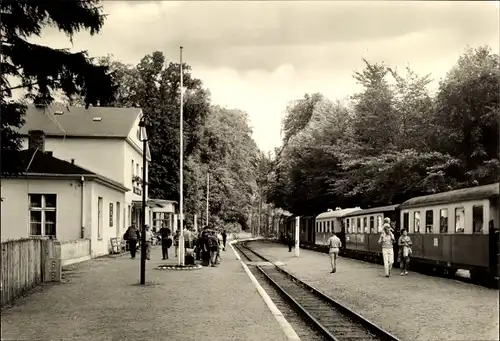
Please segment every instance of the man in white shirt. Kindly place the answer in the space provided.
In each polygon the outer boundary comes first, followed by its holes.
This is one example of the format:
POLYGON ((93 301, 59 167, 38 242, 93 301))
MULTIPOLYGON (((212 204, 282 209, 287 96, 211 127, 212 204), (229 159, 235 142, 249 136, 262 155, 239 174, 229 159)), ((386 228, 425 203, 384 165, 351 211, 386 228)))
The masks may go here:
POLYGON ((146 259, 150 261, 151 245, 153 237, 153 234, 149 226, 150 225, 145 225, 145 230, 146 248, 146 259))
POLYGON ((336 265, 339 252, 340 248, 342 245, 341 241, 332 230, 331 237, 327 240, 327 244, 329 248, 329 254, 331 262, 332 269, 331 273, 335 273, 336 271, 336 265))

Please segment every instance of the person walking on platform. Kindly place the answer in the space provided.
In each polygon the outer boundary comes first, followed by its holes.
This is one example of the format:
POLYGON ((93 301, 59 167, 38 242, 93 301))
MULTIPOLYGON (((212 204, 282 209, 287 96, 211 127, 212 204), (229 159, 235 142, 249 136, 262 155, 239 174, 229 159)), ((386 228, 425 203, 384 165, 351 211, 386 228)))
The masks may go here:
POLYGON ((179 243, 180 235, 180 231, 178 230, 177 229, 174 235, 174 239, 175 251, 175 257, 178 257, 179 243))
POLYGON ((207 225, 202 233, 202 236, 200 240, 201 256, 202 262, 202 266, 209 266, 210 262, 210 252, 209 237, 209 233, 207 225))
POLYGON ((123 239, 127 241, 129 246, 129 250, 131 255, 131 259, 135 259, 136 252, 137 250, 137 243, 140 238, 140 234, 139 230, 134 223, 128 227, 128 228, 124 235, 123 234, 123 239))
POLYGON ((384 265, 385 275, 386 277, 390 277, 392 266, 394 262, 394 256, 393 245, 395 241, 394 235, 391 231, 391 225, 385 222, 383 226, 383 230, 379 238, 378 242, 382 247, 382 252, 384 265))
POLYGON ((162 228, 159 231, 161 239, 162 249, 162 259, 165 260, 165 259, 169 259, 169 248, 170 248, 172 244, 171 235, 171 230, 163 224, 162 228))
POLYGON ((225 251, 227 238, 227 235, 225 230, 222 231, 223 245, 223 251, 225 251))
POLYGON ((209 235, 208 237, 209 239, 210 259, 210 263, 212 267, 215 267, 216 265, 216 260, 218 248, 218 240, 214 230, 212 230, 209 235))
POLYGON ((342 243, 341 241, 336 235, 334 231, 332 231, 331 236, 327 241, 327 245, 329 246, 329 254, 331 262, 332 269, 331 273, 335 273, 336 271, 337 260, 342 243))
POLYGON ((286 240, 288 245, 289 251, 290 253, 292 250, 293 245, 294 247, 294 241, 290 232, 289 234, 288 232, 287 236, 287 240, 286 240))
POLYGON ((412 243, 410 238, 407 233, 407 229, 402 229, 401 233, 402 233, 398 241, 399 251, 399 255, 401 272, 401 276, 409 274, 408 273, 408 269, 411 255, 412 251, 411 249, 412 243))
POLYGON ((216 234, 217 238, 217 251, 216 264, 220 264, 221 258, 221 251, 223 243, 223 238, 221 232, 220 234, 220 230, 218 230, 216 234))
POLYGON ((151 247, 152 247, 153 234, 149 226, 150 225, 145 225, 145 232, 146 250, 146 259, 149 260, 150 260, 151 247))

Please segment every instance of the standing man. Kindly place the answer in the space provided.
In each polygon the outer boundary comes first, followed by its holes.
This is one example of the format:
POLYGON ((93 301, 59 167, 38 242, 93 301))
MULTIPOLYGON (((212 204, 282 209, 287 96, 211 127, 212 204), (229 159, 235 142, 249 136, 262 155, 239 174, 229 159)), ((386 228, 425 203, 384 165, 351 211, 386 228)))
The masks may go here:
POLYGON ((382 247, 382 252, 384 264, 385 274, 386 277, 390 277, 392 266, 394 262, 394 256, 393 245, 395 241, 395 237, 391 231, 391 225, 386 222, 383 225, 383 230, 379 238, 378 242, 382 247))
POLYGON ((288 232, 287 237, 287 242, 289 250, 290 253, 292 251, 292 247, 293 247, 295 243, 293 238, 290 232, 289 234, 288 232))
POLYGON ((145 230, 146 248, 146 259, 149 260, 150 260, 151 247, 153 236, 153 234, 149 226, 150 225, 145 225, 145 230))
POLYGON ((137 243, 139 239, 140 241, 140 234, 139 230, 134 223, 134 224, 130 225, 125 233, 123 237, 123 239, 127 241, 129 246, 129 250, 131 255, 131 259, 135 259, 135 257, 137 249, 137 243))
POLYGON ((225 230, 222 231, 223 247, 223 251, 225 251, 226 243, 227 239, 227 235, 225 230))
POLYGON ((340 249, 342 246, 341 240, 337 237, 334 231, 331 232, 331 237, 327 240, 327 244, 329 247, 329 254, 331 262, 332 269, 331 273, 335 273, 336 272, 336 268, 337 260, 339 253, 340 249))
POLYGON ((159 231, 161 239, 162 249, 162 259, 164 260, 169 258, 168 252, 170 247, 172 243, 172 241, 170 237, 171 233, 171 231, 163 222, 162 227, 159 231))

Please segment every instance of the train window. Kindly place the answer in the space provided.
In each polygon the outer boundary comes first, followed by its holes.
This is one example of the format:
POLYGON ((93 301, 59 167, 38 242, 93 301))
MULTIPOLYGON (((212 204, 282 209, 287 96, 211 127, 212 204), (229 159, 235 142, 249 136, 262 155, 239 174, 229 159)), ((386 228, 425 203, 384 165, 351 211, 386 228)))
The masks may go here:
POLYGON ((483 206, 481 205, 479 206, 473 206, 473 218, 472 216, 473 222, 473 233, 483 233, 483 228, 484 224, 483 217, 483 206))
POLYGON ((403 214, 403 228, 407 231, 409 232, 409 214, 408 212, 403 214))
POLYGON ((440 233, 447 233, 448 231, 448 209, 441 209, 440 212, 440 233))
POLYGON ((368 232, 368 222, 367 217, 364 217, 363 220, 363 232, 366 233, 368 232))
POLYGON ((426 228, 425 233, 433 233, 433 210, 427 210, 425 214, 425 223, 426 228))
POLYGON ((350 219, 346 219, 345 221, 346 225, 346 233, 350 233, 350 219))
POLYGON ((374 222, 375 224, 374 220, 374 216, 370 216, 370 232, 371 234, 375 233, 374 227, 375 229, 374 222))
POLYGON ((360 233, 362 232, 361 218, 357 218, 357 232, 360 233))
POLYGON ((414 212, 414 233, 420 233, 420 220, 421 222, 420 212, 418 211, 416 212, 414 212))
POLYGON ((378 217, 377 215, 377 229, 378 233, 381 233, 382 231, 382 227, 383 223, 382 225, 383 218, 380 214, 378 217))
POLYGON ((455 232, 458 233, 464 233, 465 227, 465 209, 462 207, 460 207, 455 209, 455 232))
POLYGON ((331 232, 330 225, 330 221, 328 221, 327 224, 327 231, 325 232, 331 232))
POLYGON ((319 232, 319 227, 320 223, 318 222, 316 222, 316 232, 319 232))

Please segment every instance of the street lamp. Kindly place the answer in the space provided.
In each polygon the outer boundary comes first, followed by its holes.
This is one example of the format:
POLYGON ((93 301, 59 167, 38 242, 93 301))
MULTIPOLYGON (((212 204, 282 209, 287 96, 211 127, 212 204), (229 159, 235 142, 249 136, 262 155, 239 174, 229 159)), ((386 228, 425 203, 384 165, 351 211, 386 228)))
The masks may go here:
POLYGON ((141 256, 140 279, 140 284, 143 285, 145 284, 146 252, 146 237, 145 233, 146 231, 145 227, 146 223, 146 165, 147 167, 146 151, 148 138, 146 130, 146 117, 143 115, 139 123, 139 138, 143 145, 142 148, 143 167, 142 182, 142 214, 141 219, 142 223, 141 232, 141 256))

